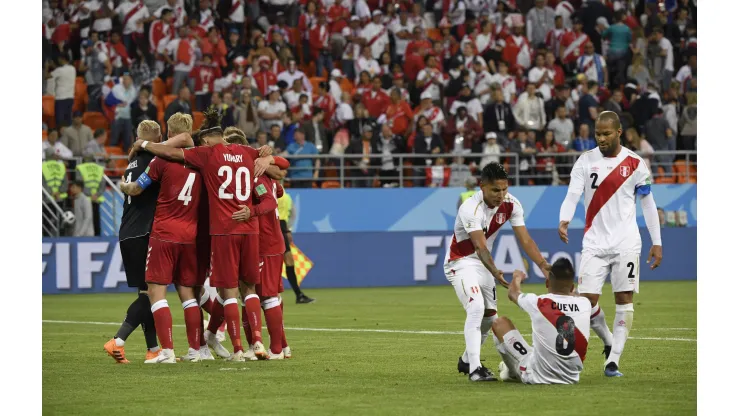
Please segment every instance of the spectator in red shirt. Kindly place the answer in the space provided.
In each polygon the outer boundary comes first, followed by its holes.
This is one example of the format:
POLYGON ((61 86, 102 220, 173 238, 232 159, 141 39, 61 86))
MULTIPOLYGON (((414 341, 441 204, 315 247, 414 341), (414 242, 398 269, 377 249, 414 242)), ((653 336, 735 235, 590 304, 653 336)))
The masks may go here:
POLYGON ((341 33, 342 29, 347 25, 346 21, 350 16, 350 11, 342 5, 343 0, 335 0, 334 4, 328 9, 327 13, 328 17, 328 21, 332 34, 337 33, 341 33))
POLYGON ((329 40, 331 31, 327 22, 326 14, 320 13, 318 17, 318 22, 311 30, 309 36, 309 41, 311 48, 311 55, 316 61, 316 76, 322 77, 324 69, 330 73, 333 69, 333 61, 330 53, 329 40))
MULTIPOLYGON (((304 51, 310 51, 309 35, 310 31, 316 23, 318 19, 317 13, 318 7, 316 1, 312 0, 306 3, 305 12, 300 14, 298 28, 301 38, 301 43, 304 51)), ((304 53, 304 62, 307 66, 311 61, 311 55, 308 53, 304 53)))
POLYGON ((382 114, 384 114, 390 102, 390 97, 382 90, 382 80, 380 76, 374 76, 372 83, 372 89, 364 93, 362 99, 363 103, 372 117, 377 118, 382 114))
POLYGON ((545 56, 545 68, 555 71, 555 76, 553 80, 554 87, 560 86, 565 84, 565 74, 563 69, 560 65, 556 63, 556 59, 555 55, 552 51, 548 51, 545 56))
POLYGON ((214 63, 210 54, 207 53, 203 55, 203 60, 192 69, 189 75, 195 81, 195 93, 196 97, 195 104, 197 111, 204 111, 211 104, 211 96, 214 90, 214 81, 222 76, 221 69, 214 63))
POLYGON ((385 113, 386 117, 394 135, 401 135, 406 136, 410 131, 411 122, 414 116, 413 112, 408 103, 402 99, 401 90, 398 88, 392 88, 390 97, 391 101, 385 113))
MULTIPOLYGON (((538 184, 541 185, 555 185, 559 184, 558 173, 556 167, 556 158, 553 156, 543 156, 537 158, 538 184)), ((567 150, 555 140, 554 131, 548 129, 545 133, 544 140, 536 142, 536 148, 538 153, 563 153, 567 150)))
POLYGON ((319 82, 318 95, 313 105, 322 109, 324 113, 324 125, 327 130, 330 126, 330 123, 334 115, 336 108, 336 102, 332 95, 329 92, 329 86, 327 82, 319 82))
POLYGON ((253 76, 256 85, 263 97, 267 97, 268 87, 277 85, 277 78, 275 74, 270 67, 270 59, 262 55, 258 60, 260 70, 255 74, 253 76))
POLYGON ((212 60, 219 68, 227 68, 226 54, 227 56, 227 49, 224 40, 220 37, 218 29, 216 27, 212 27, 209 31, 208 38, 201 42, 200 46, 202 54, 209 54, 212 56, 212 60))
POLYGON ((481 140, 483 133, 481 126, 473 118, 469 116, 467 107, 463 106, 458 106, 455 117, 448 118, 444 131, 443 137, 447 148, 454 152, 459 152, 465 150, 471 150, 474 152, 480 152, 482 148, 482 144, 481 140), (459 137, 463 140, 461 142, 457 141, 459 137))

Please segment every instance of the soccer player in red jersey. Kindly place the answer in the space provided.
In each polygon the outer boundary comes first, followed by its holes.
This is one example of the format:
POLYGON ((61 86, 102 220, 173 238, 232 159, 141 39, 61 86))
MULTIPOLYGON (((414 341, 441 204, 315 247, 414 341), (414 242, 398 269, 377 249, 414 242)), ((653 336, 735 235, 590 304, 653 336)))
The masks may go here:
MULTIPOLYGON (((233 213, 241 210, 240 205, 250 210, 252 206, 251 196, 254 177, 261 176, 274 161, 269 148, 263 148, 259 151, 246 146, 228 144, 224 139, 218 111, 212 110, 205 113, 205 122, 200 131, 200 139, 204 146, 187 149, 175 149, 155 143, 138 140, 134 145, 135 150, 146 150, 157 156, 176 162, 188 164, 199 170, 204 179, 208 196, 210 216, 209 224, 211 237, 211 259, 210 284, 218 289, 220 300, 213 305, 209 330, 216 321, 220 326, 222 318, 226 320, 234 352, 228 359, 232 361, 244 361, 244 352, 240 339, 238 297, 240 280, 246 284, 247 295, 256 293, 255 286, 259 281, 259 247, 258 222, 255 217, 245 222, 234 221, 231 217, 233 213)), ((250 298, 244 303, 249 313, 259 313, 260 305, 258 298, 250 298)))
MULTIPOLYGON (((260 238, 260 283, 256 287, 257 293, 264 311, 271 342, 271 351, 262 357, 269 359, 283 359, 282 345, 283 333, 283 323, 281 301, 277 294, 283 291, 281 275, 282 263, 282 254, 285 250, 277 212, 277 200, 283 193, 282 186, 276 181, 285 177, 287 168, 290 164, 285 158, 275 157, 275 165, 268 168, 265 175, 255 178, 255 191, 253 195, 253 208, 250 214, 259 218, 260 238)), ((249 347, 245 354, 246 359, 257 359, 255 352, 255 345, 261 345, 262 339, 261 326, 261 316, 251 316, 244 307, 242 320, 249 347)), ((246 137, 242 131, 233 127, 225 129, 225 140, 230 143, 247 144, 246 137)), ((233 214, 232 218, 237 221, 249 220, 250 216, 243 210, 233 214)))
MULTIPOLYGON (((140 194, 154 182, 159 182, 160 188, 146 263, 146 279, 148 286, 148 292, 158 337, 162 348, 157 356, 145 361, 145 363, 175 363, 172 334, 172 317, 166 297, 166 289, 169 284, 174 282, 183 305, 189 347, 189 353, 182 359, 196 362, 201 360, 200 343, 202 321, 200 315, 195 289, 203 285, 205 275, 201 276, 197 274, 197 260, 195 243, 202 186, 201 175, 190 167, 155 157, 144 172, 135 181, 127 183, 123 180, 120 185, 122 191, 128 195, 135 196, 140 194)), ((176 112, 168 121, 170 136, 177 133, 192 131, 192 116, 176 112)))

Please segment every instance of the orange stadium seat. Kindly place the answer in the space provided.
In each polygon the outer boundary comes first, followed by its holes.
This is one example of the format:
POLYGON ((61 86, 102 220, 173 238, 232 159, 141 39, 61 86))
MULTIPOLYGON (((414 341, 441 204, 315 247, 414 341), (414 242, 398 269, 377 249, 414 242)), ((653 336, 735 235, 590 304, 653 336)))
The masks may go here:
POLYGON ((354 95, 354 89, 355 89, 353 84, 349 79, 345 78, 343 78, 340 84, 340 89, 344 92, 346 92, 350 94, 350 95, 354 95))
POLYGON ((73 110, 83 112, 87 109, 88 99, 87 85, 83 77, 77 76, 75 82, 75 86, 74 99, 73 110))
POLYGON ((157 77, 152 81, 152 95, 157 98, 162 99, 168 92, 166 84, 161 78, 157 77))
POLYGON ((325 181, 321 184, 321 188, 324 189, 333 189, 340 188, 341 185, 339 181, 325 181))
POLYGON ((43 118, 46 123, 49 127, 55 127, 55 100, 54 96, 48 95, 42 96, 42 112, 43 118))
POLYGON ((165 109, 174 101, 178 98, 178 96, 173 94, 168 94, 163 97, 164 110, 165 109))
POLYGON ((42 130, 42 141, 47 139, 48 134, 46 130, 42 130))
POLYGON ((433 41, 442 40, 442 36, 441 31, 437 28, 430 28, 428 29, 427 30, 427 36, 429 39, 433 41))
POLYGON ((155 105, 158 111, 163 113, 165 110, 163 98, 154 96, 153 98, 153 102, 155 105))
POLYGON ((193 128, 194 130, 199 129, 202 124, 204 120, 204 116, 203 112, 195 111, 194 111, 192 115, 193 117, 193 128))
POLYGON ((106 117, 102 113, 96 112, 83 112, 83 118, 82 122, 89 127, 94 131, 100 128, 107 130, 109 127, 109 123, 106 117))
POLYGON ((687 166, 685 160, 678 160, 674 162, 674 171, 677 178, 677 183, 688 183, 688 179, 689 171, 687 166))
POLYGON ((172 77, 168 77, 166 81, 166 90, 165 95, 170 92, 172 91, 174 84, 174 78, 172 77))
POLYGON ((326 81, 326 78, 322 77, 310 77, 309 79, 313 89, 313 94, 316 95, 318 91, 319 87, 319 83, 322 82, 326 81))

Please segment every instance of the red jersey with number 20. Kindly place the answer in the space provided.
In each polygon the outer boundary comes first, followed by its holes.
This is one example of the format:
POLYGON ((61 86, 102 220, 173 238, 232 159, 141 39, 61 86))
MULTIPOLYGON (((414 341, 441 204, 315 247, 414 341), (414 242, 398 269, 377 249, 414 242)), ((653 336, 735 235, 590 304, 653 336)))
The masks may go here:
POLYGON ((196 171, 181 164, 154 157, 145 171, 152 181, 160 182, 160 191, 158 196, 151 236, 156 239, 178 243, 194 243, 196 238, 201 191, 202 187, 200 174, 196 171))
POLYGON ((267 212, 259 216, 260 250, 260 255, 282 255, 285 251, 285 245, 280 226, 280 222, 277 207, 277 201, 284 193, 283 187, 279 183, 265 175, 256 178, 254 196, 260 200, 268 199, 274 202, 275 207, 274 212, 267 212))
POLYGON ((258 234, 258 219, 253 217, 245 223, 232 220, 232 214, 240 209, 239 205, 246 206, 252 210, 253 176, 255 161, 259 156, 258 151, 250 147, 237 144, 219 144, 212 146, 201 146, 183 150, 186 163, 198 169, 203 176, 208 194, 210 235, 229 235, 258 234))
POLYGON ((534 294, 520 294, 517 302, 520 308, 528 313, 532 322, 533 353, 528 363, 528 373, 532 374, 526 382, 532 384, 573 384, 578 382, 580 373, 583 369, 583 362, 586 357, 590 327, 590 318, 591 308, 590 301, 584 297, 548 294, 538 296, 534 294))

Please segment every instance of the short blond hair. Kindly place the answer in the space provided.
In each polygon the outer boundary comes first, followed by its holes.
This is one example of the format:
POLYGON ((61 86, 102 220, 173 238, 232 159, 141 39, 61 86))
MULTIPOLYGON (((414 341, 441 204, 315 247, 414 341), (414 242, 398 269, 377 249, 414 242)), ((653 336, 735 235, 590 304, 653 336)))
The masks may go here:
POLYGON ((178 134, 185 133, 192 133, 193 124, 193 120, 192 116, 183 113, 177 112, 170 117, 167 121, 169 135, 173 136, 178 134))
POLYGON ((245 133, 240 129, 231 125, 225 129, 223 134, 225 139, 228 143, 233 143, 245 145, 249 145, 245 133))
POLYGON ((143 139, 151 139, 161 137, 161 129, 160 125, 156 122, 152 120, 145 120, 138 124, 137 131, 137 137, 143 139))

